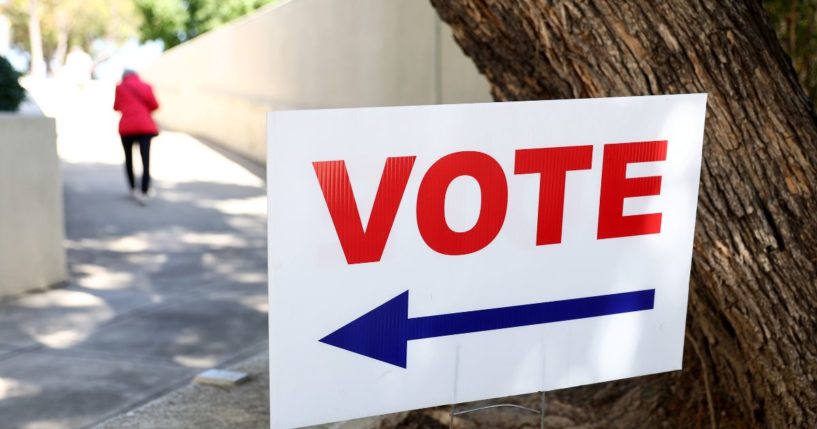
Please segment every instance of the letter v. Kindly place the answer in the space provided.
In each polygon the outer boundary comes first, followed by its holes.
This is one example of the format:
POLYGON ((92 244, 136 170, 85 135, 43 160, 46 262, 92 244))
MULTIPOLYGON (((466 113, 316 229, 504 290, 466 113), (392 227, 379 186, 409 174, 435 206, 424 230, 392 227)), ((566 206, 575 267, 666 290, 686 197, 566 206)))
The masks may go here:
POLYGON ((415 160, 415 156, 387 158, 365 232, 362 223, 344 160, 313 162, 313 166, 348 265, 380 261, 415 160))

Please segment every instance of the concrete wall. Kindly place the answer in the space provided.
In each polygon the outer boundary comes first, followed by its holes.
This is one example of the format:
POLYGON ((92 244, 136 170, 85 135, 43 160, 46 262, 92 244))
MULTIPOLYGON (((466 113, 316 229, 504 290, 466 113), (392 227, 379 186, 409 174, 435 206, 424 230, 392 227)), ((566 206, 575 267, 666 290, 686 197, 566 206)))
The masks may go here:
POLYGON ((33 114, 0 114, 0 297, 51 286, 66 280, 65 257, 63 245, 64 233, 63 202, 59 163, 57 153, 55 123, 53 119, 33 114))
POLYGON ((162 107, 156 117, 162 125, 216 141, 260 161, 265 161, 265 113, 271 110, 366 106, 410 105, 491 101, 488 83, 455 43, 447 26, 441 23, 427 0, 290 0, 261 10, 235 23, 206 34, 166 52, 158 62, 141 74, 154 85, 162 107))

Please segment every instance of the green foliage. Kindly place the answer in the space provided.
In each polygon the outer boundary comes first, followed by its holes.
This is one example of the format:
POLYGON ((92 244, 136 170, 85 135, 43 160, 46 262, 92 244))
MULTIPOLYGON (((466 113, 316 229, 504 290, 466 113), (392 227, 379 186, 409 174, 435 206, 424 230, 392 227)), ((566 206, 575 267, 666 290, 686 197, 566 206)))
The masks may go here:
POLYGON ((174 46, 178 44, 185 39, 185 27, 188 19, 186 10, 181 0, 135 0, 136 9, 142 14, 142 24, 139 29, 140 33, 140 37, 142 41, 153 40, 162 40, 167 48, 174 46))
POLYGON ((140 30, 142 41, 158 39, 162 40, 167 48, 172 47, 244 15, 270 3, 275 0, 135 0, 136 6, 143 18, 140 30))
POLYGON ((4 57, 0 56, 0 111, 16 111, 25 98, 25 92, 18 82, 20 76, 17 72, 4 57))
POLYGON ((789 54, 801 84, 813 103, 817 100, 817 0, 764 0, 764 6, 769 14, 771 24, 776 32, 785 51, 789 54))

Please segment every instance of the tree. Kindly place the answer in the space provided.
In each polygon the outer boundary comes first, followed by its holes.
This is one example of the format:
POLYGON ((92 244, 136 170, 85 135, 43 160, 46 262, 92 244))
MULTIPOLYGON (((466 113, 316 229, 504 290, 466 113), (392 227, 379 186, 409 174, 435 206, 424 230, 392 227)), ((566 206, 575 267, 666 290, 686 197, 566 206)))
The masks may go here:
POLYGON ((764 6, 769 11, 771 24, 776 31, 786 52, 791 56, 793 65, 803 86, 813 103, 817 100, 817 0, 764 0, 764 6))
POLYGON ((49 45, 52 58, 58 67, 64 63, 68 47, 72 45, 82 47, 85 51, 90 51, 91 44, 98 38, 105 38, 119 42, 126 40, 136 34, 137 25, 135 23, 138 19, 132 0, 61 0, 53 4, 43 19, 49 31, 49 45))
POLYGON ((39 15, 40 11, 40 5, 39 0, 29 0, 28 9, 27 24, 30 38, 29 42, 31 58, 30 63, 30 73, 35 76, 41 76, 45 75, 46 64, 44 59, 43 50, 43 45, 39 15))
POLYGON ((99 38, 107 38, 118 41, 124 40, 135 34, 138 19, 131 0, 9 0, 2 10, 9 18, 12 24, 13 40, 31 53, 31 74, 44 74, 46 59, 58 67, 63 64, 69 45, 80 46, 87 51, 93 41, 99 38))
POLYGON ((0 112, 9 111, 17 111, 20 105, 24 100, 26 95, 24 90, 19 83, 19 74, 4 57, 0 56, 0 112))
POLYGON ((456 40, 490 82, 494 98, 498 101, 705 92, 710 93, 692 271, 684 371, 564 391, 555 396, 577 407, 602 427, 716 426, 723 427, 817 427, 817 219, 817 124, 809 101, 759 2, 718 2, 710 0, 591 2, 577 0, 551 1, 430 0, 443 20, 451 25, 456 40))
POLYGON ((188 18, 187 13, 181 0, 136 0, 135 3, 138 10, 142 17, 142 23, 139 29, 140 34, 140 38, 143 42, 150 40, 162 40, 166 48, 172 47, 180 43, 187 38, 185 31, 186 22, 188 18))
POLYGON ((143 22, 140 29, 142 41, 159 39, 163 41, 166 48, 170 48, 230 21, 245 15, 275 0, 136 0, 136 5, 143 18, 143 22))

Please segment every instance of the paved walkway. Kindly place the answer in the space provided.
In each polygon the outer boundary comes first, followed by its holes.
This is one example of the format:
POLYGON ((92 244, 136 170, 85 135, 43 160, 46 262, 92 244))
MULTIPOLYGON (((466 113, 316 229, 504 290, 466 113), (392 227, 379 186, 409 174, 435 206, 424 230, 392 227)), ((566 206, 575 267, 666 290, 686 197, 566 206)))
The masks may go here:
POLYGON ((65 287, 0 303, 0 428, 32 429, 85 428, 133 408, 186 383, 203 368, 231 364, 266 349, 267 326, 265 193, 263 180, 188 135, 166 132, 154 141, 152 167, 157 195, 145 208, 128 199, 122 167, 123 155, 115 130, 116 117, 109 109, 112 103, 112 87, 95 84, 82 89, 68 89, 46 82, 30 86, 46 113, 57 117, 65 194, 66 238, 69 280, 65 287))
MULTIPOLYGON (((237 364, 229 369, 250 374, 250 380, 235 387, 226 388, 214 387, 192 383, 141 407, 102 423, 94 429, 268 429, 270 425, 269 412, 269 387, 268 354, 262 353, 237 364)), ((434 425, 418 426, 405 423, 407 413, 399 413, 391 415, 358 419, 309 427, 303 429, 376 429, 393 428, 397 429, 440 428, 448 427, 443 425, 434 425)))

